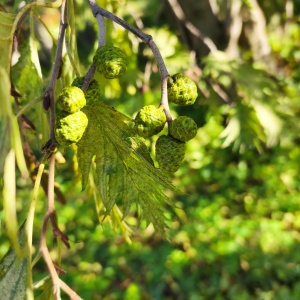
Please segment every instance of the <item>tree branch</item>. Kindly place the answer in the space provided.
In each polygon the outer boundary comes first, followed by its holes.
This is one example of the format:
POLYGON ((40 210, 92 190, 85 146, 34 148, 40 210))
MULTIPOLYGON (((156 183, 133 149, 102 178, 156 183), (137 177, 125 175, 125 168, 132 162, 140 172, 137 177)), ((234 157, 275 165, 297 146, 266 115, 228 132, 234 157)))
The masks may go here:
POLYGON ((44 150, 46 152, 53 151, 54 144, 55 138, 55 100, 54 98, 55 84, 59 74, 62 63, 62 54, 65 31, 68 25, 67 21, 66 8, 66 0, 63 0, 61 8, 61 17, 59 31, 58 39, 55 57, 54 64, 52 69, 50 81, 48 86, 45 91, 44 98, 44 108, 49 106, 47 102, 50 100, 50 138, 49 142, 44 150))
POLYGON ((143 41, 151 50, 155 58, 158 65, 159 70, 161 77, 161 99, 160 104, 163 108, 167 118, 168 123, 172 122, 172 117, 170 111, 168 103, 167 82, 169 75, 163 59, 159 50, 153 40, 152 36, 144 33, 140 30, 130 25, 123 20, 106 10, 100 7, 96 4, 95 0, 88 0, 90 6, 93 14, 97 19, 99 15, 107 18, 120 25, 124 28, 132 33, 143 41))

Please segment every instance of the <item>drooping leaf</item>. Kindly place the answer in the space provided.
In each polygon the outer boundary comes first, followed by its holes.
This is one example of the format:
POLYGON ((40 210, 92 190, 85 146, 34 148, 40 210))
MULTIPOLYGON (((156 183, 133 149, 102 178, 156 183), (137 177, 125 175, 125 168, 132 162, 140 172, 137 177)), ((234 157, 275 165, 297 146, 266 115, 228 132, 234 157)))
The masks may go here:
POLYGON ((8 153, 6 157, 4 166, 3 185, 3 204, 4 220, 6 227, 6 232, 10 239, 15 251, 20 255, 20 250, 18 240, 18 227, 16 201, 16 187, 15 164, 15 152, 12 148, 8 153))
POLYGON ((6 117, 0 116, 0 141, 1 139, 0 148, 0 154, 1 152, 0 159, 0 178, 2 178, 4 170, 4 166, 6 157, 10 149, 10 139, 8 134, 7 133, 9 129, 9 122, 8 117, 6 117))
MULTIPOLYGON (((1 108, 0 113, 1 121, 0 126, 1 124, 1 131, 3 130, 2 126, 7 129, 10 129, 6 133, 10 140, 10 144, 11 148, 14 148, 15 153, 18 166, 21 172, 23 177, 28 177, 28 173, 23 152, 18 123, 16 118, 13 114, 11 105, 10 100, 10 85, 9 76, 4 69, 0 65, 0 104, 1 108)), ((3 144, 8 152, 8 145, 3 144)))
MULTIPOLYGON (((18 256, 13 247, 2 259, 0 262, 0 299, 15 300, 20 300, 27 299, 26 293, 28 288, 27 283, 28 281, 27 274, 29 258, 26 255, 22 256, 18 256)), ((19 230, 18 242, 21 249, 24 249, 26 242, 26 235, 24 231, 25 227, 23 226, 19 230)), ((26 250, 21 253, 26 254, 26 250)))
POLYGON ((12 78, 15 85, 18 91, 22 97, 22 101, 29 102, 40 96, 42 93, 43 88, 41 75, 40 68, 37 57, 37 53, 34 41, 30 38, 26 44, 21 50, 21 55, 17 64, 12 67, 12 78))
POLYGON ((4 70, 8 73, 9 71, 11 59, 11 52, 13 40, 11 32, 12 32, 13 28, 13 23, 16 15, 0 11, 0 54, 1 52, 0 59, 0 67, 4 68, 4 70))
POLYGON ((96 186, 102 198, 107 214, 109 214, 115 204, 121 205, 125 217, 133 203, 141 213, 141 217, 147 221, 153 223, 154 227, 163 232, 165 225, 165 204, 169 203, 169 199, 164 193, 162 189, 167 188, 173 190, 176 188, 171 184, 169 177, 164 174, 161 170, 155 168, 153 164, 149 161, 149 157, 144 150, 143 143, 135 139, 136 143, 133 147, 129 138, 135 135, 133 128, 131 119, 112 108, 100 102, 92 106, 88 106, 83 109, 89 120, 88 126, 82 138, 78 144, 78 159, 79 167, 82 173, 82 185, 83 189, 87 186, 89 172, 92 162, 96 165, 95 180, 96 186))
POLYGON ((219 137, 224 138, 223 147, 227 147, 232 143, 237 150, 241 147, 245 148, 254 146, 259 152, 262 151, 262 144, 266 143, 266 138, 264 130, 261 124, 258 119, 257 114, 253 107, 244 103, 238 102, 233 110, 232 114, 230 118, 227 126, 219 137))

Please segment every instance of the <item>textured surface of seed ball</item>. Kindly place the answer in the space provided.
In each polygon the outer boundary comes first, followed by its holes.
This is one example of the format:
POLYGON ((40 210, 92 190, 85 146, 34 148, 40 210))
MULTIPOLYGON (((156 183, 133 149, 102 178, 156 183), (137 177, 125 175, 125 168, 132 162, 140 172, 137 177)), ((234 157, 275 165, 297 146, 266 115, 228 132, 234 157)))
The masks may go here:
POLYGON ((116 47, 112 46, 103 46, 99 48, 98 48, 94 56, 93 61, 96 67, 97 71, 101 74, 106 78, 111 79, 117 78, 123 75, 126 70, 127 66, 126 57, 125 53, 120 49, 116 47))
POLYGON ((72 114, 67 113, 62 111, 57 115, 56 120, 55 136, 58 143, 65 147, 70 145, 73 143, 77 143, 81 138, 88 124, 88 119, 85 113, 81 111, 76 112, 72 114))
POLYGON ((168 80, 168 98, 169 102, 175 103, 175 104, 184 106, 187 105, 193 105, 198 95, 197 91, 197 87, 195 83, 187 76, 181 73, 177 73, 170 77, 172 78, 168 80))
MULTIPOLYGON (((90 105, 98 101, 101 94, 100 88, 100 84, 94 78, 90 83, 88 87, 85 92, 86 104, 86 105, 90 105)), ((84 77, 78 77, 76 78, 75 78, 71 85, 80 88, 82 87, 84 81, 84 77)))
POLYGON ((161 169, 166 171, 172 173, 176 172, 179 168, 184 158, 185 154, 185 143, 173 138, 170 136, 163 135, 158 138, 155 147, 156 159, 161 169))
POLYGON ((143 137, 149 137, 154 135, 158 133, 163 129, 166 122, 166 118, 165 114, 162 109, 156 107, 156 106, 152 105, 148 105, 139 110, 134 120, 135 126, 136 129, 139 135, 143 137))
POLYGON ((70 86, 63 89, 60 94, 57 100, 58 104, 60 105, 61 109, 69 113, 74 113, 78 111, 83 107, 86 105, 86 101, 85 96, 83 92, 80 88, 74 86, 70 86))
POLYGON ((125 138, 125 140, 129 145, 132 150, 140 155, 147 161, 152 165, 154 165, 153 161, 150 154, 150 150, 145 143, 145 139, 139 136, 131 136, 133 137, 129 137, 125 138))
POLYGON ((196 136, 197 132, 197 125, 194 120, 186 116, 179 116, 171 122, 169 130, 170 134, 175 138, 179 140, 184 142, 188 141, 192 139, 196 136))

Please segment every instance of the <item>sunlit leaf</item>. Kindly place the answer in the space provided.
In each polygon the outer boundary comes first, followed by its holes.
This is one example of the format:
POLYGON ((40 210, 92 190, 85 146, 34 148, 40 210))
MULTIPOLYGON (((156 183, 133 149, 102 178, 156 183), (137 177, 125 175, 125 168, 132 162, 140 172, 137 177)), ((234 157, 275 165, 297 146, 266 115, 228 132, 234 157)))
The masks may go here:
MULTIPOLYGON (((2 119, 1 122, 1 127, 3 126, 4 128, 9 129, 6 133, 10 138, 10 146, 14 149, 18 166, 24 178, 28 177, 28 172, 25 161, 23 152, 18 123, 16 118, 13 114, 10 102, 10 83, 8 75, 4 69, 0 66, 0 103, 1 107, 0 114, 2 119)), ((5 146, 8 148, 8 145, 5 146)))
POLYGON ((12 71, 13 79, 15 85, 18 91, 22 97, 22 101, 30 102, 41 95, 43 90, 43 86, 41 77, 41 73, 35 44, 31 37, 26 44, 21 50, 21 55, 17 64, 12 67, 12 71), (27 79, 30 78, 30 80, 27 79))
POLYGON ((262 143, 264 143, 266 139, 264 130, 258 119, 257 115, 255 111, 251 106, 238 102, 230 118, 227 126, 219 137, 224 138, 223 147, 226 147, 233 143, 238 150, 241 146, 248 147, 255 146, 259 152, 262 150, 262 143))
POLYGON ((0 67, 3 67, 6 72, 8 72, 10 67, 11 56, 11 52, 13 40, 11 33, 15 16, 14 14, 6 13, 2 11, 0 11, 0 54, 1 52, 0 59, 0 67))
POLYGON ((78 159, 79 167, 82 173, 82 187, 85 188, 88 181, 88 177, 92 161, 95 155, 94 162, 96 166, 95 182, 100 194, 108 214, 110 213, 115 204, 122 205, 123 215, 126 216, 132 204, 136 205, 141 213, 141 217, 147 221, 152 223, 158 229, 163 232, 165 225, 165 204, 170 201, 161 188, 175 189, 168 177, 158 169, 153 166, 146 154, 137 147, 132 148, 128 138, 134 135, 131 119, 102 103, 97 103, 96 105, 83 108, 89 120, 89 124, 82 138, 78 144, 78 159))
POLYGON ((264 128, 266 134, 267 140, 267 147, 271 147, 277 144, 279 139, 280 134, 282 129, 282 121, 268 105, 260 103, 261 102, 255 102, 254 108, 257 114, 257 116, 261 124, 264 128))

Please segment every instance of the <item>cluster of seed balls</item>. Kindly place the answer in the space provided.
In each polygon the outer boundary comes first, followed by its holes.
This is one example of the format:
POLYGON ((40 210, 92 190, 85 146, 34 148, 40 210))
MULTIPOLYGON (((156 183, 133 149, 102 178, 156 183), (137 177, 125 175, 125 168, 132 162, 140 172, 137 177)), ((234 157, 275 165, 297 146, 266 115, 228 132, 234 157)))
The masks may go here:
MULTIPOLYGON (((171 173, 176 172, 179 168, 184 158, 186 142, 195 137, 197 133, 197 125, 191 117, 183 116, 179 116, 172 121, 169 125, 169 135, 160 135, 156 142, 155 151, 156 159, 161 169, 171 173)), ((147 138, 157 134, 162 131, 167 120, 164 112, 162 108, 152 105, 148 105, 139 110, 134 120, 137 131, 140 136, 147 138)), ((196 84, 187 76, 181 73, 177 73, 169 78, 168 85, 168 100, 172 103, 184 106, 193 104, 198 96, 196 84)))
MULTIPOLYGON (((78 142, 81 138, 88 124, 88 119, 85 113, 80 110, 86 105, 91 105, 98 101, 100 96, 100 84, 95 80, 91 81, 85 93, 81 90, 81 88, 84 82, 84 77, 76 77, 72 83, 71 86, 64 88, 57 99, 58 107, 58 111, 56 119, 56 128, 55 133, 57 142, 65 147, 78 142)), ((93 61, 98 72, 106 78, 111 79, 122 76, 126 70, 126 56, 122 50, 113 46, 104 46, 97 49, 93 61)))
MULTIPOLYGON (((65 147, 78 142, 81 138, 88 124, 88 118, 81 109, 86 105, 91 105, 99 100, 100 92, 100 88, 99 83, 95 80, 91 81, 85 93, 81 89, 84 81, 84 77, 76 77, 71 86, 63 89, 57 100, 59 107, 56 119, 56 139, 58 143, 65 147)), ((161 169, 171 173, 177 171, 183 161, 185 153, 185 143, 196 136, 197 130, 197 125, 191 118, 184 116, 179 116, 169 124, 169 134, 160 136, 157 140, 155 147, 156 159, 161 169)), ((113 46, 104 46, 97 49, 93 61, 98 72, 106 78, 111 79, 117 78, 123 75, 126 70, 126 57, 122 50, 113 46)), ((138 134, 142 138, 148 138, 157 134, 162 131, 167 121, 166 116, 162 108, 152 105, 148 105, 139 110, 134 120, 134 126, 138 134)), ((169 78, 168 83, 168 96, 169 102, 179 105, 193 105, 197 97, 197 86, 188 76, 178 73, 169 78)))

